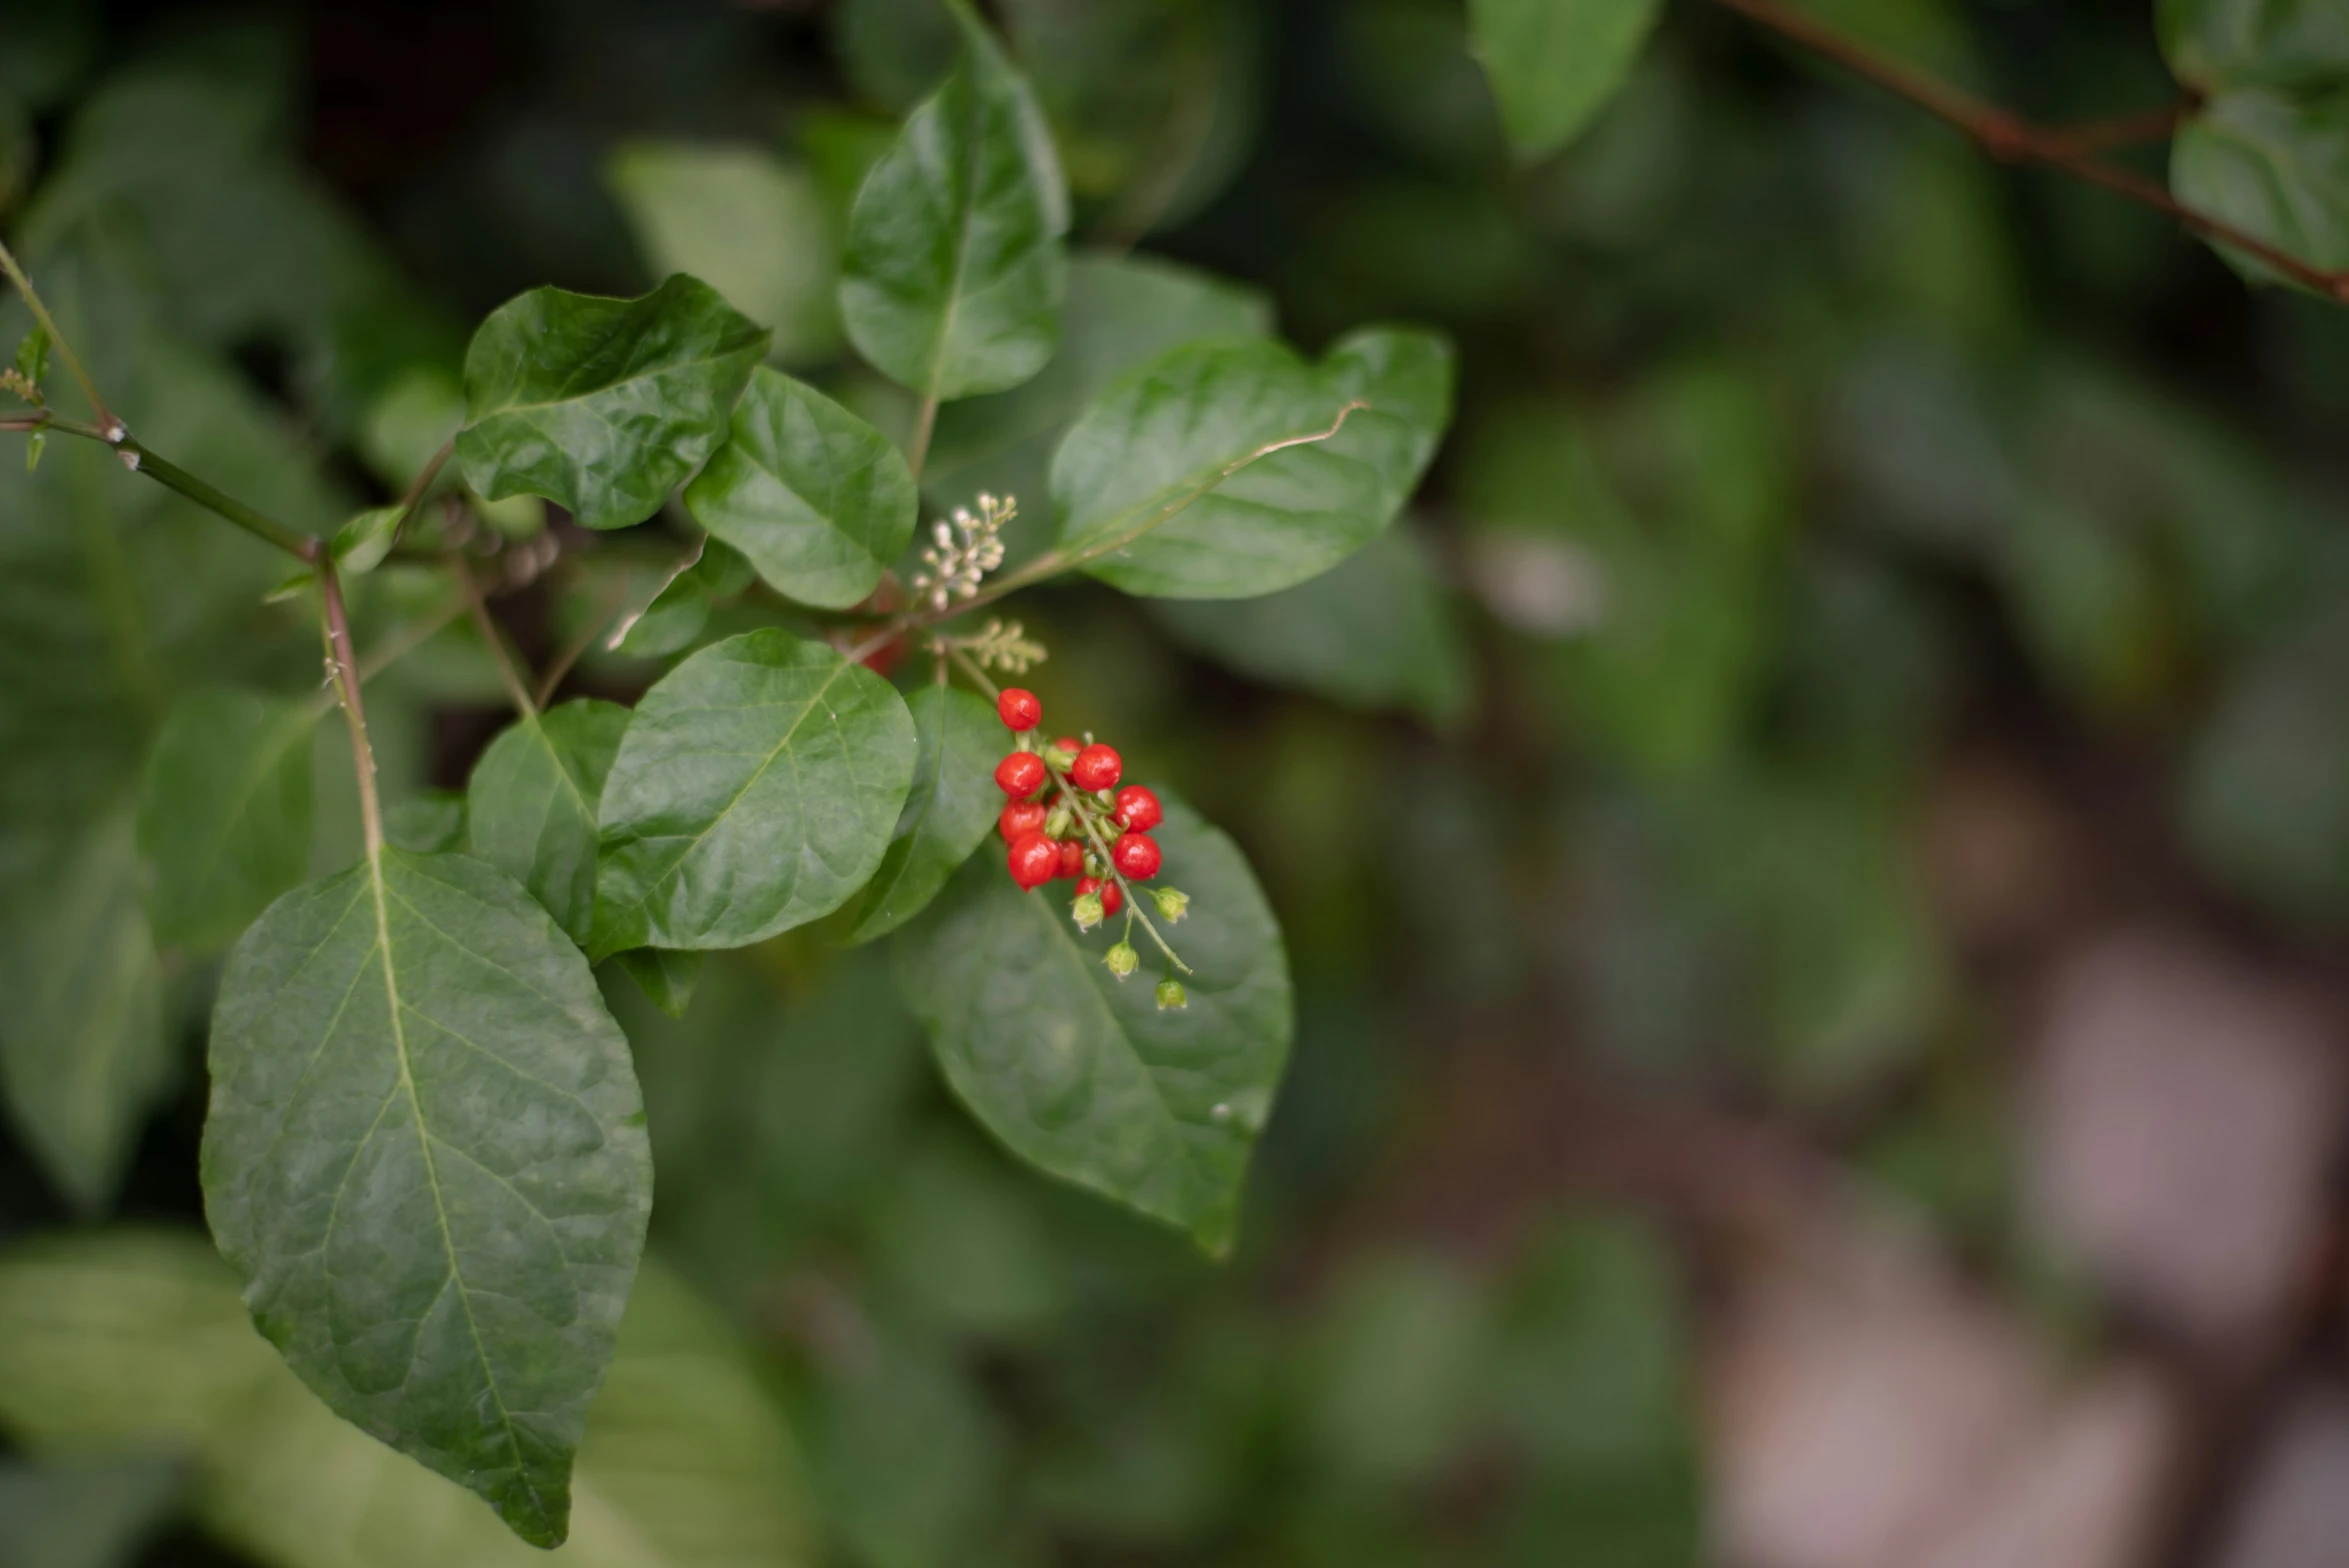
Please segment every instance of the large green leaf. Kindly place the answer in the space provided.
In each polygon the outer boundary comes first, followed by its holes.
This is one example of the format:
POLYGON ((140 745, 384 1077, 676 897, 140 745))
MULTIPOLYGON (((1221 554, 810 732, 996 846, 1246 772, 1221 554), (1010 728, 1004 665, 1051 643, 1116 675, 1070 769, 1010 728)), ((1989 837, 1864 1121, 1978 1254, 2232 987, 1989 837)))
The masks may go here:
POLYGON ((176 706, 156 738, 143 778, 138 823, 139 850, 153 872, 146 903, 157 941, 207 953, 225 947, 275 898, 303 880, 310 851, 313 711, 250 693, 217 689, 195 693, 176 706))
POLYGON ((1583 130, 1626 81, 1661 12, 1660 0, 1469 0, 1473 47, 1492 85, 1511 144, 1522 158, 1540 158, 1558 150, 1583 130))
POLYGON ((2349 15, 2333 0, 2159 0, 2156 11, 2162 50, 2178 79, 2205 94, 2243 86, 2306 87, 2337 86, 2349 79, 2349 15))
POLYGON ((1070 431, 1054 458, 1051 483, 1064 553, 1088 558, 1086 570, 1130 594, 1183 598, 1244 598, 1284 589, 1328 569, 1384 529, 1415 485, 1449 418, 1452 365, 1449 347, 1431 333, 1377 328, 1347 338, 1316 368, 1276 342, 1245 340, 1194 345, 1165 355, 1111 388, 1070 431))
POLYGON ((640 702, 605 787, 602 805, 602 861, 593 949, 599 956, 642 946, 690 949, 742 946, 828 914, 861 887, 882 861, 912 776, 917 741, 904 703, 886 681, 828 647, 768 628, 728 639, 695 653, 651 689, 640 702))
MULTIPOLYGON (((0 1257, 0 1425, 35 1453, 165 1447, 194 1459, 194 1510, 208 1533, 270 1568, 522 1568, 548 1560, 510 1534, 475 1498, 328 1414, 253 1334, 229 1271, 199 1235, 121 1230, 32 1241, 0 1257)), ((672 1274, 648 1258, 627 1306, 609 1376, 587 1424, 573 1484, 574 1528, 560 1560, 587 1568, 785 1568, 811 1559, 800 1478, 790 1437, 733 1334, 672 1274)))
POLYGON ((500 734, 483 753, 468 784, 465 817, 472 853, 516 878, 548 911, 574 941, 584 943, 591 929, 597 873, 598 809, 604 782, 630 719, 629 709, 607 702, 581 698, 524 718, 500 734))
POLYGON ((141 900, 131 815, 126 808, 33 851, 29 864, 0 866, 5 883, 25 890, 0 917, 0 993, 9 999, 0 1014, 0 1080, 22 1137, 74 1208, 86 1213, 101 1209, 111 1199, 130 1155, 140 1121, 172 1077, 172 1056, 164 1023, 162 974, 141 900))
POLYGON ((491 501, 525 493, 564 504, 582 526, 608 530, 644 521, 723 440, 732 406, 766 349, 769 335, 699 280, 678 274, 644 297, 620 301, 542 286, 517 297, 491 314, 477 331, 465 359, 467 423, 457 436, 456 454, 469 485, 491 501))
POLYGON ((977 848, 1002 809, 1003 797, 993 778, 993 767, 1006 749, 1007 737, 994 707, 970 692, 935 684, 918 689, 906 702, 915 724, 918 748, 913 781, 880 867, 853 906, 848 941, 863 942, 899 928, 927 906, 953 873, 977 848))
MULTIPOLYGON (((2349 80, 2326 95, 2302 98, 2260 87, 2226 91, 2203 105, 2179 131, 2172 151, 2171 186, 2181 201, 2310 264, 2329 270, 2349 270, 2349 80)), ((2221 253, 2247 277, 2272 282, 2279 276, 2265 264, 2221 244, 2221 253)))
POLYGON ((1066 272, 1067 195, 1047 125, 1028 87, 984 26, 961 4, 954 5, 964 36, 964 56, 936 93, 914 110, 895 143, 868 174, 850 214, 840 295, 848 335, 867 361, 928 399, 947 400, 1012 387, 1036 374, 1053 354, 1066 272))
POLYGON ((202 1148, 207 1214, 223 1252, 245 1277, 253 1318, 308 1386, 353 1424, 483 1495, 523 1539, 551 1547, 568 1532, 572 1457, 640 1257, 652 1182, 642 1107, 625 1040, 604 1006, 582 957, 520 885, 493 867, 460 855, 419 856, 388 847, 379 858, 285 896, 235 946, 222 981, 211 1033, 212 1100, 202 1148))
POLYGON ((927 1028, 946 1079, 973 1113, 1015 1152, 1046 1171, 1186 1229, 1211 1253, 1225 1252, 1233 1239, 1246 1160, 1269 1111, 1293 1033, 1290 981, 1280 931, 1245 860, 1229 839, 1163 790, 1167 819, 1157 833, 1165 852, 1160 883, 1190 894, 1190 917, 1165 932, 1194 973, 1184 977, 1188 1008, 1159 1012, 1150 975, 1161 959, 1146 936, 1135 934, 1145 970, 1121 983, 1101 962, 1123 922, 1080 936, 1062 896, 1022 893, 992 856, 970 860, 924 917, 899 937, 898 970, 909 1000, 927 1028))
POLYGON ((1470 668, 1464 638, 1425 544, 1412 529, 1397 525, 1325 575, 1285 591, 1249 601, 1159 601, 1157 615, 1180 639, 1242 674, 1365 708, 1403 706, 1440 725, 1460 717, 1470 696, 1470 668))
POLYGON ((685 492, 688 509, 714 535, 740 550, 767 583, 790 598, 824 608, 847 609, 869 596, 911 538, 919 497, 904 459, 881 432, 812 388, 772 370, 760 369, 734 411, 729 439, 685 492))

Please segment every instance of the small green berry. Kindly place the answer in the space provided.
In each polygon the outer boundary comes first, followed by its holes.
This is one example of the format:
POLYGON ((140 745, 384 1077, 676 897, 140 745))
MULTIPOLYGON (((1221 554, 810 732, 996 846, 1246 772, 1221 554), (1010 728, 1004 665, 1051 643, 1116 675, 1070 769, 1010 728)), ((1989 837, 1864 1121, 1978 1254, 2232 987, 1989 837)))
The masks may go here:
POLYGON ((1181 1010, 1187 1007, 1187 994, 1183 986, 1170 976, 1161 980, 1156 987, 1156 1003, 1159 1010, 1181 1010))
POLYGON ((1165 919, 1170 923, 1178 923, 1186 917, 1189 901, 1188 894, 1166 886, 1149 890, 1165 919))
POLYGON ((1138 953, 1129 943, 1121 941, 1108 950, 1103 961, 1113 976, 1121 981, 1133 974, 1138 967, 1138 953))
POLYGON ((1090 931, 1104 919, 1103 901, 1098 891, 1079 895, 1072 903, 1072 916, 1079 931, 1090 931))

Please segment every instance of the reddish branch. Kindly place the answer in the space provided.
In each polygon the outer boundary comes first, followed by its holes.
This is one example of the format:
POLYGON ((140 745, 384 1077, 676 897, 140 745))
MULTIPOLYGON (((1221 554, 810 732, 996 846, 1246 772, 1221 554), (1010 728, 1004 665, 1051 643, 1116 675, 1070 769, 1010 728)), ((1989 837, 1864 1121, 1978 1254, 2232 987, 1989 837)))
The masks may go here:
POLYGON ((2169 135, 2183 114, 2181 106, 2072 129, 2042 127, 1941 81, 1882 56, 1779 0, 1718 0, 1723 5, 1911 101, 1975 140, 1990 156, 2008 163, 2036 163, 2056 168, 2167 215, 2193 233, 2236 250, 2324 297, 2349 305, 2349 271, 2330 271, 2290 254, 2230 224, 2182 204, 2162 185, 2098 159, 2097 152, 2169 135))

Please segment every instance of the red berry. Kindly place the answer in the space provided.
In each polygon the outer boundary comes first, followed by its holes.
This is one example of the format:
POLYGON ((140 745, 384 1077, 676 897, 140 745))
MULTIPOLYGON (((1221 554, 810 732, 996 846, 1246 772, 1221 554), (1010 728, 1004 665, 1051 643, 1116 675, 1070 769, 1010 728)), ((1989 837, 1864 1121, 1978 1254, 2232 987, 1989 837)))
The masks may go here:
POLYGON ((884 677, 890 674, 902 660, 908 649, 908 640, 901 635, 892 638, 864 657, 860 662, 867 668, 884 677))
POLYGON ((1014 731, 1025 731, 1038 726, 1041 718, 1041 703, 1032 692, 1019 688, 1010 688, 1002 691, 997 700, 998 714, 1004 725, 1014 731))
POLYGON ((1061 878, 1078 878, 1082 876, 1083 866, 1083 848, 1077 841, 1072 839, 1061 842, 1058 847, 1060 856, 1058 874, 1061 878))
POLYGON ((1112 848, 1112 860, 1118 870, 1129 878, 1146 879, 1155 875, 1162 865, 1162 855, 1159 845, 1152 839, 1140 833, 1130 832, 1121 835, 1112 848))
POLYGON ((1015 843, 1027 834, 1041 832, 1048 814, 1046 808, 1041 802, 1016 802, 1006 806, 999 817, 998 827, 1005 844, 1015 843))
POLYGON ((1089 893, 1099 893, 1104 917, 1113 916, 1122 908, 1123 896, 1121 887, 1114 881, 1105 882, 1086 876, 1077 883, 1076 896, 1081 897, 1089 893))
POLYGON ((1104 744, 1095 744, 1081 749, 1069 770, 1071 778, 1079 788, 1089 792, 1115 787, 1122 770, 1122 760, 1114 749, 1104 744))
POLYGON ((1122 828, 1135 833, 1148 833, 1163 821, 1163 809, 1156 794, 1146 786, 1130 785, 1117 791, 1113 818, 1122 828))
POLYGON ((1052 880, 1058 872, 1061 858, 1059 845, 1039 832, 1032 832, 1022 837, 1011 846, 1008 853, 1008 867, 1013 880, 1024 890, 1032 890, 1052 880))
POLYGON ((1034 753, 1014 752, 1005 757, 995 771, 995 780, 1003 791, 1015 801, 1024 800, 1033 795, 1047 781, 1047 768, 1042 758, 1034 753))

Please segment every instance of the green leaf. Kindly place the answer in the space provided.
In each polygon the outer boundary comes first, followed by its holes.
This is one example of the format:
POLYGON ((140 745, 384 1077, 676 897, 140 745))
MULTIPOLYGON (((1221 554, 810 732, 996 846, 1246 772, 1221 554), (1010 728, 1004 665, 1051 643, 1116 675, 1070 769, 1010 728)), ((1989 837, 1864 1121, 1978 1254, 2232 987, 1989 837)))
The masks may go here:
MULTIPOLYGON (((2330 271, 2349 270, 2349 87, 2319 98, 2301 99, 2263 88, 2245 88, 2212 98, 2182 126, 2172 146, 2171 187, 2180 201, 2315 266, 2330 271)), ((2254 281, 2279 281, 2273 268, 2221 243, 2217 247, 2235 269, 2254 281)))
POLYGON ((15 354, 15 369, 34 388, 38 389, 46 378, 51 341, 46 330, 37 325, 19 341, 15 354))
POLYGON ((737 597, 754 578, 745 557, 723 542, 707 536, 694 556, 679 566, 644 607, 621 623, 610 643, 619 653, 638 658, 660 658, 685 648, 703 634, 715 603, 737 597))
POLYGON ((1660 0, 1469 0, 1473 48, 1492 85, 1510 142, 1521 159, 1532 161, 1556 152, 1582 131, 1625 83, 1661 13, 1660 0))
POLYGON ((1469 699, 1471 675, 1464 638, 1425 545, 1413 530, 1398 525, 1334 569, 1300 586, 1258 599, 1234 601, 1159 601, 1156 614, 1181 640, 1244 675, 1364 708, 1405 707, 1440 725, 1461 718, 1469 699))
POLYGON ((2179 81, 2207 95, 2242 86, 2313 87, 2349 81, 2349 19, 2332 0, 2159 0, 2155 12, 2162 51, 2179 81))
POLYGON ((1191 895, 1189 919, 1162 930, 1195 973, 1182 977, 1191 1001, 1184 1011, 1157 1011, 1150 978, 1161 956, 1138 932, 1136 944, 1151 955, 1141 974, 1121 984, 1100 961, 1123 921, 1079 935, 1061 897, 1022 893, 991 856, 970 860, 927 913, 899 937, 896 965, 909 1001, 926 1026, 946 1080, 976 1116, 1016 1153, 1048 1172, 1185 1229, 1211 1254, 1227 1251, 1236 1229, 1240 1188, 1251 1148, 1267 1117, 1293 1034, 1290 982, 1280 931, 1243 856, 1228 838, 1162 789, 1167 818, 1157 833, 1166 857, 1159 881, 1191 895))
POLYGON ((518 721, 493 740, 476 765, 467 789, 465 817, 471 852, 520 882, 575 942, 584 942, 592 926, 597 869, 598 807, 605 780, 631 717, 628 709, 608 702, 580 698, 518 721))
POLYGON ((1006 745, 1005 733, 993 706, 970 692, 933 684, 916 691, 906 702, 915 724, 918 746, 912 784, 880 868, 851 908, 848 941, 859 944, 899 928, 925 908, 985 837, 1003 807, 1003 797, 991 774, 1006 745))
POLYGON ((272 901, 304 879, 310 851, 313 711, 246 692, 211 690, 184 699, 166 720, 149 756, 142 785, 138 824, 139 852, 153 870, 146 903, 157 941, 206 954, 224 948, 272 901))
POLYGON ((468 840, 465 796, 460 792, 432 790, 386 806, 385 827, 387 841, 417 854, 434 854, 465 851, 468 840))
POLYGON ((685 492, 686 506, 705 528, 741 551, 768 584, 793 600, 829 609, 848 609, 868 597, 907 545, 916 521, 918 493, 904 459, 881 432, 811 387, 774 371, 760 369, 734 411, 729 439, 685 492))
POLYGON ((380 858, 286 895, 235 946, 222 979, 210 1038, 212 1097, 202 1160, 207 1215, 222 1251, 244 1276, 255 1322, 335 1413, 484 1497, 525 1541, 556 1546, 569 1530, 571 1463, 642 1249, 652 1181, 641 1103, 626 1044, 577 952, 519 884, 481 861, 384 849, 380 858))
POLYGON ((469 485, 490 501, 527 493, 563 504, 582 526, 599 530, 629 526, 650 517, 723 439, 730 410, 767 347, 768 335, 697 279, 679 274, 638 300, 616 300, 544 287, 522 294, 493 313, 477 331, 466 356, 467 423, 457 436, 456 455, 469 485))
POLYGON ((338 529, 331 541, 331 552, 338 568, 346 575, 362 575, 375 569, 390 551, 407 508, 400 504, 364 510, 351 517, 338 529))
POLYGON ((672 1018, 681 1018, 691 1003, 704 963, 704 953, 647 947, 628 950, 612 959, 659 1009, 672 1018))
POLYGON ((626 215, 654 277, 683 272, 703 279, 753 320, 773 329, 772 355, 786 361, 818 361, 832 354, 841 335, 836 302, 837 246, 832 221, 810 176, 757 146, 642 141, 619 148, 606 166, 606 182, 626 215))
POLYGON ((1027 85, 981 22, 957 4, 964 56, 936 93, 914 110, 892 148, 869 172, 851 211, 839 295, 849 337, 868 362, 926 398, 943 401, 1012 387, 1034 375, 1052 356, 1067 268, 1062 239, 1070 223, 1067 195, 1047 125, 1027 85))
POLYGON ((1129 593, 1152 597, 1235 598, 1275 592, 1326 571, 1384 529, 1415 485, 1449 418, 1451 351, 1431 333, 1378 328, 1348 338, 1318 367, 1309 367, 1280 343, 1232 340, 1177 349, 1112 387, 1073 428, 1054 457, 1051 482, 1064 553, 1090 557, 1086 571, 1129 593))
POLYGON ((642 698, 606 784, 602 806, 602 860, 593 951, 601 955, 643 946, 700 949, 746 945, 829 914, 870 877, 883 857, 911 780, 917 741, 904 703, 885 680, 826 646, 765 628, 722 641, 688 658, 642 698))
MULTIPOLYGON (((548 1559, 513 1536, 466 1491, 388 1450, 323 1409, 251 1330, 232 1275, 200 1234, 122 1229, 32 1240, 0 1256, 0 1425, 35 1454, 168 1445, 194 1455, 194 1512, 207 1533, 256 1563, 364 1568, 525 1568, 548 1559)), ((564 1560, 604 1568, 784 1568, 814 1561, 800 1475, 790 1436, 739 1342, 710 1308, 655 1260, 646 1259, 621 1324, 609 1375, 587 1423, 572 1486, 575 1524, 564 1560)))
POLYGON ((175 1067, 163 1016, 163 978, 141 898, 131 813, 124 809, 34 850, 27 864, 7 866, 10 884, 26 891, 0 914, 0 993, 9 999, 0 1013, 0 1081, 22 1139, 77 1212, 94 1214, 112 1201, 145 1114, 169 1085, 175 1067))

